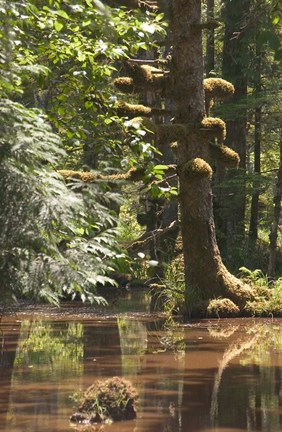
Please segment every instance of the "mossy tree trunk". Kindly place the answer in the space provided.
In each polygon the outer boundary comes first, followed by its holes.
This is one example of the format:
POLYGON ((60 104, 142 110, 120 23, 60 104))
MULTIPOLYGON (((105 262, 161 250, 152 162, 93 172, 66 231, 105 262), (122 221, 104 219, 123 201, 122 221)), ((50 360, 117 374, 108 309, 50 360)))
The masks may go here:
POLYGON ((186 297, 188 302, 191 290, 197 289, 204 304, 214 297, 222 296, 227 297, 242 306, 249 295, 249 289, 228 272, 222 262, 216 240, 214 223, 211 184, 212 171, 209 165, 208 140, 200 139, 200 123, 205 115, 203 84, 203 62, 201 24, 201 2, 197 0, 174 0, 172 8, 172 27, 173 41, 172 68, 171 72, 176 112, 176 123, 181 123, 187 126, 189 133, 178 141, 178 156, 179 194, 181 213, 181 223, 185 269, 186 297))

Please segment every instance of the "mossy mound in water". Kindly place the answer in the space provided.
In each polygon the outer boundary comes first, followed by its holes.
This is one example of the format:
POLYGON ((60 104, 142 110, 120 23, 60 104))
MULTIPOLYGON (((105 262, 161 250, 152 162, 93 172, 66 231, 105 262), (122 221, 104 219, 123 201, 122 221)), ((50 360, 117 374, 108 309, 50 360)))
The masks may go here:
POLYGON ((136 416, 136 406, 138 399, 138 393, 137 391, 128 380, 118 377, 114 377, 106 380, 97 381, 87 389, 82 400, 77 412, 70 417, 70 421, 74 423, 88 424, 93 423, 98 423, 110 421, 118 421, 134 419, 136 416))

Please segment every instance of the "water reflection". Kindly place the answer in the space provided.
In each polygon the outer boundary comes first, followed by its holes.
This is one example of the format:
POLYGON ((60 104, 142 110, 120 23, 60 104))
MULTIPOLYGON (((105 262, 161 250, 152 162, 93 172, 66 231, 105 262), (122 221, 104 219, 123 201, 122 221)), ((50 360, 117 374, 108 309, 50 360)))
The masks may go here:
POLYGON ((68 419, 73 410, 73 403, 70 396, 80 392, 98 378, 119 375, 125 376, 138 388, 141 400, 137 420, 123 423, 103 426, 103 431, 116 432, 191 432, 266 431, 277 432, 282 429, 282 320, 271 321, 253 320, 227 320, 203 322, 175 327, 165 328, 161 320, 148 315, 112 316, 106 318, 92 314, 92 318, 77 316, 70 320, 22 319, 18 316, 18 322, 7 317, 1 324, 0 341, 2 345, 0 376, 0 430, 7 432, 27 431, 58 432, 73 430, 68 419))

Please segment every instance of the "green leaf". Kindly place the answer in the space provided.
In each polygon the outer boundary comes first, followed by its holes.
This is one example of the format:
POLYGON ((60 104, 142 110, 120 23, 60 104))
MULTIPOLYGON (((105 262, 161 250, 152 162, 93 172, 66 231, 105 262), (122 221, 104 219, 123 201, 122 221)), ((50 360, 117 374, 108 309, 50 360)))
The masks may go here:
POLYGON ((59 32, 63 29, 64 25, 62 22, 58 21, 54 21, 54 23, 53 24, 56 31, 59 32))
POLYGON ((57 15, 61 17, 69 20, 70 18, 68 14, 63 10, 60 10, 56 12, 57 15))

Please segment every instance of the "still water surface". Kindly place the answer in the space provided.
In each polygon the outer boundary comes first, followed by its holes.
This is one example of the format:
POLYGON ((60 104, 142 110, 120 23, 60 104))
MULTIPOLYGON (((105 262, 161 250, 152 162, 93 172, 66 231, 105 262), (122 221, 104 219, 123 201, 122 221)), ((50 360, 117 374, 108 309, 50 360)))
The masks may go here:
POLYGON ((24 312, 2 317, 0 325, 0 431, 11 432, 50 432, 75 431, 69 422, 69 416, 76 410, 73 396, 84 390, 97 379, 119 375, 131 380, 140 392, 140 403, 136 420, 91 428, 107 432, 222 432, 257 431, 278 432, 282 431, 282 320, 258 320, 248 319, 199 321, 172 328, 165 325, 164 317, 144 312, 119 313, 109 312, 102 314, 86 308, 66 308, 59 312, 49 308, 24 312))

